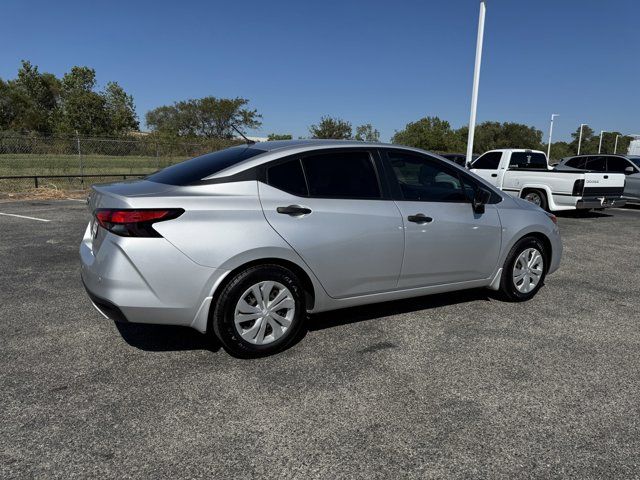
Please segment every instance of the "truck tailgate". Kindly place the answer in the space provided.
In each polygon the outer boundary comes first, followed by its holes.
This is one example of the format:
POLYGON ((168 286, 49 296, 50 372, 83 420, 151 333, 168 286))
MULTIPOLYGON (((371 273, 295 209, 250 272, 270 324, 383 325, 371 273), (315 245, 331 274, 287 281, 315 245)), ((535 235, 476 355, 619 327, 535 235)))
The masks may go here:
POLYGON ((582 196, 585 197, 621 196, 623 194, 626 178, 624 174, 614 173, 585 173, 585 182, 582 196))

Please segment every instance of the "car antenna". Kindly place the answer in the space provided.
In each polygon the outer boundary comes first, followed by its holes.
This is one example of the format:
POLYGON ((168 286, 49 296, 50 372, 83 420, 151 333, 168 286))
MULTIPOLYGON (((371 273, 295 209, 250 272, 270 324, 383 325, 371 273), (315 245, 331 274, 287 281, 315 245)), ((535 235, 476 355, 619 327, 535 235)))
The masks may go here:
POLYGON ((230 123, 231 127, 245 140, 248 145, 252 145, 256 143, 255 141, 250 139, 243 134, 233 123, 230 123))

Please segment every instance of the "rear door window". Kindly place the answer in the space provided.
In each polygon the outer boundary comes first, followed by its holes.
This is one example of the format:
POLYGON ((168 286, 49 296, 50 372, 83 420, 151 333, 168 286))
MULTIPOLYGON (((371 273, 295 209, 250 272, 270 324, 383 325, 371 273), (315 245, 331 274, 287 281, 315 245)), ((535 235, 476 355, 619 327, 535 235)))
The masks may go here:
POLYGON ((265 153, 265 150, 258 149, 243 145, 211 153, 190 159, 166 168, 147 177, 146 180, 164 184, 183 186, 195 183, 207 177, 252 157, 265 153))
POLYGON ((547 161, 546 157, 543 153, 529 152, 512 152, 509 166, 513 169, 547 169, 547 161))
POLYGON ((502 152, 487 152, 481 156, 472 164, 471 168, 478 169, 497 170, 499 166, 502 155, 502 152))
POLYGON ((607 171, 607 166, 606 157, 598 156, 594 156, 588 158, 585 169, 594 171, 605 172, 607 171))
POLYGON ((584 169, 586 164, 586 158, 584 157, 578 157, 570 159, 564 164, 567 166, 574 168, 580 169, 584 169))
POLYGON ((381 199, 381 191, 373 159, 368 151, 337 151, 306 156, 301 159, 309 189, 310 197, 365 199, 381 199))
POLYGON ((308 196, 308 190, 301 163, 299 159, 295 159, 268 168, 267 173, 267 183, 273 187, 294 195, 301 196, 308 196))

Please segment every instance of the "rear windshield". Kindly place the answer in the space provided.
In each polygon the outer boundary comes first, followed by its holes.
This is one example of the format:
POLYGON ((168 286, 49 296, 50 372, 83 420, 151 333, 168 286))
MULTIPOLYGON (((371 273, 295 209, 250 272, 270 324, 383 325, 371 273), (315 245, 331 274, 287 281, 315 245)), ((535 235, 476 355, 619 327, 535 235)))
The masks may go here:
POLYGON ((164 184, 183 186, 197 182, 211 175, 259 154, 266 153, 262 150, 243 145, 211 153, 196 157, 166 168, 147 177, 146 180, 164 184))
POLYGON ((547 162, 546 157, 543 153, 527 152, 513 152, 511 155, 510 164, 510 168, 529 169, 547 169, 547 162))

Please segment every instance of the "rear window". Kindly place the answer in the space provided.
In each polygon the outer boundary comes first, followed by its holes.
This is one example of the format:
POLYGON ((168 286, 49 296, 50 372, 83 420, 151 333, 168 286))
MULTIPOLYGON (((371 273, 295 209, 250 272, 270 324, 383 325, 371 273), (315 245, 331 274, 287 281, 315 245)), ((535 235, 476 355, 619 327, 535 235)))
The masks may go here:
POLYGON ((546 157, 543 153, 527 152, 512 152, 510 160, 510 168, 523 169, 547 169, 547 161, 546 157))
POLYGON ((216 173, 252 157, 266 152, 262 150, 243 145, 219 151, 196 157, 166 168, 145 178, 147 180, 165 184, 182 186, 191 184, 199 181, 206 177, 216 173))

